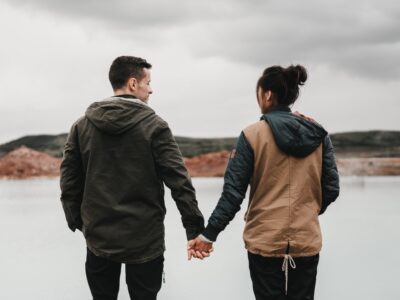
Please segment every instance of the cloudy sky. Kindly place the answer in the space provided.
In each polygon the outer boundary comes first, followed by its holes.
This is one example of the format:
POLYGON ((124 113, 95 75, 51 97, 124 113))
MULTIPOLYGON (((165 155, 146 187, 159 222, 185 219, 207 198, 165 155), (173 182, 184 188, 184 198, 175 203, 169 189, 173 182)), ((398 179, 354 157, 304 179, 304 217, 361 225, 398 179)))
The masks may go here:
POLYGON ((131 55, 143 57, 153 64, 152 75, 153 94, 149 103, 170 125, 175 134, 200 137, 223 136, 237 136, 242 128, 258 119, 259 113, 255 97, 255 84, 264 68, 271 65, 303 64, 309 70, 309 78, 294 109, 316 118, 330 132, 379 129, 400 130, 400 2, 393 0, 365 0, 344 1, 304 0, 300 1, 262 0, 179 1, 119 0, 110 1, 80 0, 59 1, 53 0, 0 0, 0 32, 2 39, 0 50, 0 88, 1 92, 0 143, 30 134, 54 134, 67 132, 74 121, 83 114, 87 106, 112 94, 107 75, 112 60, 119 55, 131 55))

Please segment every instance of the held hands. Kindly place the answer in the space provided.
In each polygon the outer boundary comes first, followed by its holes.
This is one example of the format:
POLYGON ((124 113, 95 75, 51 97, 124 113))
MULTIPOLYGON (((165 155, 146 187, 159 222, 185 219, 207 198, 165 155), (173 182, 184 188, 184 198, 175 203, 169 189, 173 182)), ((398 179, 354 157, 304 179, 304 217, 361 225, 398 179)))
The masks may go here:
POLYGON ((187 250, 188 256, 188 260, 191 260, 192 256, 193 257, 203 260, 206 256, 207 258, 213 250, 213 244, 212 242, 208 242, 203 239, 199 236, 198 237, 192 240, 188 241, 187 250))

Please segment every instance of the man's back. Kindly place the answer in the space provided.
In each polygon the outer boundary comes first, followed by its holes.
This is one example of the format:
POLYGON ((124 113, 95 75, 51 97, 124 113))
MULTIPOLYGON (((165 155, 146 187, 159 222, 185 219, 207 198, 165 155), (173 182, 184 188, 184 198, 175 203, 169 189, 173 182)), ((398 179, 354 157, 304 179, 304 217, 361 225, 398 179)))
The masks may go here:
MULTIPOLYGON (((185 184, 188 180, 178 147, 167 125, 150 107, 129 96, 112 97, 103 101, 93 103, 87 110, 85 116, 79 119, 73 126, 66 146, 64 159, 61 168, 62 175, 61 186, 67 187, 78 179, 83 183, 75 186, 85 188, 81 191, 75 190, 76 194, 82 193, 81 220, 76 220, 71 216, 69 222, 71 227, 79 227, 75 222, 82 222, 82 231, 85 236, 88 248, 96 255, 127 263, 142 263, 153 259, 164 253, 164 218, 165 212, 163 180, 180 190, 179 207, 192 224, 201 224, 202 217, 200 211, 195 214, 189 209, 189 203, 195 199, 194 190, 191 185, 185 184), (80 166, 80 168, 71 173, 71 166, 80 166)), ((67 198, 71 189, 66 188, 67 194, 61 196, 67 198)), ((68 200, 63 206, 69 211, 68 200)))
POLYGON ((178 207, 188 240, 194 239, 204 228, 204 219, 198 207, 194 190, 177 144, 168 126, 147 104, 153 91, 151 87, 151 65, 144 59, 132 56, 119 56, 111 64, 108 76, 114 92, 114 96, 91 105, 84 116, 74 123, 68 136, 61 167, 60 183, 61 187, 61 200, 69 228, 73 231, 80 229, 86 238, 87 248, 87 256, 85 265, 86 275, 93 299, 117 299, 122 262, 126 264, 126 280, 131 299, 142 299, 155 300, 160 289, 164 258, 164 219, 166 211, 164 200, 164 183, 171 191, 172 197, 178 207))

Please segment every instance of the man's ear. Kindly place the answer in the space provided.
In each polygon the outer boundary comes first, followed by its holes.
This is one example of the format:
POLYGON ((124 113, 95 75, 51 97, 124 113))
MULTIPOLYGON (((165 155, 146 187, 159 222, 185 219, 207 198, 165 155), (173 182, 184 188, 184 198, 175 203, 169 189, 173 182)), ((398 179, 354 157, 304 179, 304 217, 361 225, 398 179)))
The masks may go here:
POLYGON ((136 78, 132 77, 128 80, 128 85, 129 89, 136 91, 138 83, 136 78))

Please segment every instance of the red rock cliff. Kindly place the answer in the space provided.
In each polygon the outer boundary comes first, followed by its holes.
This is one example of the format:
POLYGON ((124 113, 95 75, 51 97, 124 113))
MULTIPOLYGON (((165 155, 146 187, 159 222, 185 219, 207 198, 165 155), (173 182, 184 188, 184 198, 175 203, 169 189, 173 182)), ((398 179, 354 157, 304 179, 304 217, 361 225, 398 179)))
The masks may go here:
MULTIPOLYGON (((59 176, 59 171, 61 159, 55 158, 45 153, 39 152, 25 147, 21 147, 0 158, 0 178, 22 179, 34 177, 50 177, 59 176)), ((400 175, 400 157, 395 157, 391 158, 338 158, 338 167, 341 175, 370 176, 377 176, 388 175, 393 176, 400 175)), ((191 158, 184 158, 185 163, 191 176, 194 177, 223 177, 230 155, 230 151, 222 151, 220 152, 215 152, 202 155, 191 158)))
POLYGON ((36 151, 25 147, 21 147, 8 153, 0 159, 0 178, 21 179, 42 176, 47 177, 59 176, 59 171, 61 160, 53 157, 45 153, 36 151))
POLYGON ((228 151, 223 151, 219 152, 210 153, 190 158, 185 158, 185 163, 188 169, 189 173, 192 177, 223 177, 229 158, 230 152, 228 151))

